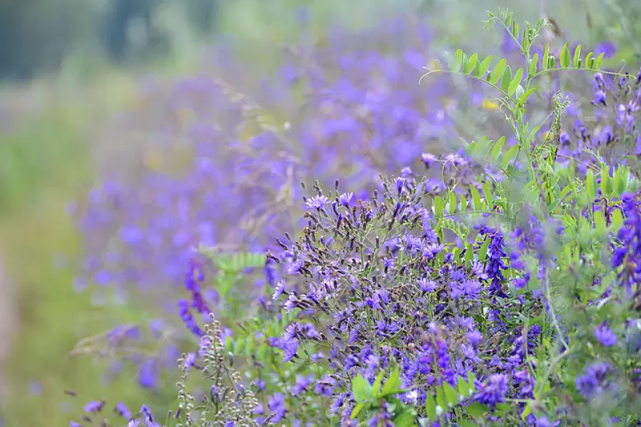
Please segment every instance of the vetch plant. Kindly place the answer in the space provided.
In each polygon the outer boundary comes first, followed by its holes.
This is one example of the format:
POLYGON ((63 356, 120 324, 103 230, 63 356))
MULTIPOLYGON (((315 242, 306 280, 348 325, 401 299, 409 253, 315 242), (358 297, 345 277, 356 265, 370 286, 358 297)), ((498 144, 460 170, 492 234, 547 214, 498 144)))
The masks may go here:
MULTIPOLYGON (((504 58, 496 62, 458 51, 450 58, 449 70, 431 69, 428 74, 447 72, 485 83, 500 94, 499 104, 513 135, 465 141, 464 151, 440 155, 424 153, 418 157, 426 169, 425 175, 406 169, 398 176, 380 176, 380 187, 356 196, 337 180, 331 190, 317 181, 309 191, 303 183, 304 222, 295 236, 285 232, 263 259, 263 276, 272 286, 255 288, 254 310, 238 310, 234 304, 219 307, 209 328, 197 329, 185 315, 184 319, 201 340, 201 350, 180 359, 185 378, 180 382, 178 425, 209 426, 261 425, 376 426, 550 426, 638 426, 641 401, 641 211, 636 168, 627 150, 637 142, 632 140, 639 88, 634 76, 600 69, 601 56, 563 45, 556 59, 548 45, 537 46, 537 37, 547 24, 545 20, 519 26, 507 9, 489 14, 489 24, 502 26, 519 48, 526 66, 513 71, 504 58), (537 83, 544 75, 594 72, 598 95, 589 109, 609 106, 605 88, 614 81, 619 85, 616 130, 607 144, 589 143, 588 128, 574 141, 564 131, 572 102, 568 96, 554 92, 550 98, 537 83), (201 372, 206 393, 188 393, 187 372, 201 372), (539 106, 549 100, 549 109, 539 122, 539 106), (581 156, 562 156, 575 150, 581 156)), ((217 287, 225 296, 243 281, 237 269, 222 267, 217 287)), ((192 299, 190 307, 199 310, 202 290, 198 264, 192 264, 187 280, 192 299)))

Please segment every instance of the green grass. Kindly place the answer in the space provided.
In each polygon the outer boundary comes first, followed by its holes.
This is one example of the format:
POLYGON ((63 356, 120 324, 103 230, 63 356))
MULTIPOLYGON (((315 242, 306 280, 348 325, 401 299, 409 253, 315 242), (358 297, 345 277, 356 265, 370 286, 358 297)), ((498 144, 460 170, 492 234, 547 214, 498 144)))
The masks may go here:
POLYGON ((132 371, 127 372, 108 386, 100 380, 106 365, 92 361, 87 355, 69 359, 69 353, 80 338, 103 331, 109 326, 108 313, 92 308, 89 295, 75 293, 72 286, 77 263, 81 255, 81 239, 65 209, 68 201, 82 196, 92 184, 92 167, 90 159, 90 143, 96 126, 120 105, 124 105, 130 90, 119 81, 108 81, 92 86, 98 90, 84 92, 82 99, 65 98, 47 106, 9 134, 0 136, 0 247, 8 275, 17 288, 20 323, 12 347, 12 354, 5 369, 11 392, 9 398, 0 402, 0 416, 6 426, 67 426, 72 415, 80 413, 85 401, 106 398, 111 404, 124 400, 134 407, 145 401, 166 406, 172 395, 154 395, 142 393, 139 387, 132 386, 132 371), (31 395, 30 388, 31 381, 39 381, 43 388, 41 396, 31 395), (65 389, 75 390, 80 397, 74 398, 63 394, 65 389))

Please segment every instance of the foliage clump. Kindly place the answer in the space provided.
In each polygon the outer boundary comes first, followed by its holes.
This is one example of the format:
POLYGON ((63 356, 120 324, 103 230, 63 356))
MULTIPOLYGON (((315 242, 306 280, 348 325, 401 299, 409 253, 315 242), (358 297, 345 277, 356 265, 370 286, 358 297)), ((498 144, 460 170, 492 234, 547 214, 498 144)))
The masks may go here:
MULTIPOLYGON (((641 141, 631 116, 640 108, 641 86, 634 76, 601 70, 602 57, 563 45, 559 50, 535 44, 547 21, 519 26, 508 10, 499 10, 488 22, 502 26, 516 44, 526 66, 513 71, 505 58, 496 62, 458 51, 450 58, 447 72, 485 83, 496 91, 512 135, 466 141, 461 151, 439 155, 423 152, 424 176, 406 167, 399 176, 380 176, 380 188, 361 196, 342 190, 338 180, 331 191, 317 182, 304 198, 304 224, 295 238, 286 233, 265 256, 263 273, 268 286, 256 295, 255 309, 227 311, 229 305, 201 308, 201 289, 206 280, 191 263, 188 278, 192 307, 229 323, 223 330, 216 319, 203 333, 184 317, 190 330, 202 338, 200 352, 180 359, 186 377, 180 384, 179 426, 285 425, 398 426, 586 426, 599 425, 634 426, 641 422, 637 409, 641 403, 641 233, 641 210, 635 153, 641 141), (582 123, 576 139, 568 137, 563 122, 573 106, 569 96, 544 90, 547 77, 577 71, 595 73, 595 109, 617 103, 613 118, 602 113, 597 121, 613 123, 607 134, 595 139, 582 123), (199 370, 208 390, 200 399, 187 393, 186 373, 199 370), (547 115, 533 114, 548 102, 547 115)), ((222 289, 247 290, 240 275, 225 274, 215 282, 222 289)))

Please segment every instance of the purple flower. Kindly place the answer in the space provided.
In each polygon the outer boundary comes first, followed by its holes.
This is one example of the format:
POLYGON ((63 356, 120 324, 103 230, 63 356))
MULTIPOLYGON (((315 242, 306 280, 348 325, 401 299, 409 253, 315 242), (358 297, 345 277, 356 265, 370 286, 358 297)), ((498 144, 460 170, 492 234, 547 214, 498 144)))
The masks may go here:
POLYGON ((475 330, 468 332, 466 335, 469 343, 473 345, 474 346, 478 345, 482 339, 482 335, 479 331, 475 330))
POLYGON ((610 58, 614 56, 617 52, 617 48, 615 43, 610 41, 603 41, 596 44, 594 51, 595 57, 603 53, 605 58, 610 58))
POLYGON ((140 412, 143 416, 143 418, 147 426, 148 427, 162 427, 160 424, 155 422, 149 408, 145 405, 142 405, 140 412))
POLYGON ((318 394, 322 396, 331 396, 332 391, 337 381, 331 377, 327 376, 324 378, 316 381, 315 385, 315 389, 318 394))
POLYGON ((339 202, 342 206, 349 207, 354 195, 354 194, 350 192, 351 193, 344 193, 339 196, 339 202))
POLYGON ((106 401, 94 401, 87 403, 84 407, 85 412, 92 413, 96 413, 101 412, 104 406, 105 402, 106 401))
POLYGON ((128 420, 131 418, 131 413, 125 404, 121 402, 119 402, 116 406, 115 411, 117 414, 128 420))
POLYGON ((475 399, 481 403, 489 406, 493 408, 499 403, 505 402, 505 396, 508 391, 508 380, 506 375, 502 374, 492 374, 488 381, 483 384, 481 384, 475 397, 475 399))
POLYGON ((304 392, 305 391, 307 391, 307 387, 311 384, 311 379, 312 378, 299 375, 296 378, 295 385, 291 388, 292 395, 297 396, 304 392))
POLYGON ((275 423, 281 421, 284 417, 286 412, 285 403, 285 399, 284 395, 280 393, 277 393, 269 397, 268 402, 268 407, 271 412, 273 416, 270 421, 275 423))
POLYGON ((552 427, 552 424, 546 416, 542 416, 536 419, 536 427, 552 427))
POLYGON ((505 279, 501 271, 507 269, 503 259, 505 256, 503 234, 501 231, 490 228, 491 227, 482 226, 479 230, 480 234, 485 236, 491 240, 488 248, 487 255, 489 259, 485 272, 491 282, 489 289, 490 295, 501 296, 506 296, 502 289, 502 283, 505 279))
POLYGON ((403 191, 406 181, 406 179, 401 177, 397 177, 395 180, 396 189, 398 194, 401 194, 402 190, 403 191))
POLYGON ((188 353, 185 358, 184 363, 183 369, 184 371, 188 371, 189 369, 195 365, 197 357, 196 353, 188 353))
POLYGON ((316 196, 314 196, 310 198, 306 201, 306 206, 311 209, 315 209, 319 210, 329 203, 329 199, 326 196, 320 195, 316 196))
POLYGON ((178 301, 179 311, 180 316, 187 327, 194 335, 201 337, 205 334, 200 328, 194 319, 189 307, 189 302, 183 299, 178 301))
POLYGON ((29 386, 29 387, 31 394, 38 396, 41 395, 42 391, 42 384, 38 381, 32 381, 29 386))
POLYGON ((144 388, 151 389, 155 389, 158 384, 159 374, 158 365, 153 358, 149 358, 140 366, 138 374, 138 381, 140 385, 144 388))
POLYGON ((598 105, 607 106, 606 99, 606 94, 603 90, 599 90, 595 92, 595 97, 593 101, 592 102, 593 105, 598 105))
POLYGON ((424 293, 433 292, 437 287, 436 283, 426 278, 422 278, 418 280, 418 284, 420 288, 424 293))
POLYGON ((612 256, 612 267, 615 268, 619 267, 623 262, 627 254, 628 250, 626 247, 621 247, 615 249, 612 256))
POLYGON ((605 322, 599 325, 594 328, 594 334, 597 339, 602 345, 606 347, 610 347, 614 346, 617 342, 617 335, 609 328, 605 322))
POLYGON ((276 284, 274 288, 274 293, 272 297, 273 302, 274 301, 278 300, 283 293, 285 288, 285 284, 284 280, 282 280, 277 283, 276 284))
POLYGON ((597 363, 586 368, 583 375, 577 377, 576 382, 576 387, 580 394, 586 398, 592 398, 602 392, 604 383, 610 367, 605 363, 597 363))
POLYGON ((266 385, 265 381, 260 380, 259 378, 255 378, 254 381, 254 385, 260 390, 265 390, 266 386, 266 385))
POLYGON ((281 348, 284 352, 283 356, 283 360, 284 362, 288 362, 292 360, 293 358, 297 356, 298 347, 299 345, 298 341, 294 340, 290 340, 283 344, 282 344, 281 348))
POLYGON ((438 157, 437 157, 432 154, 428 153, 424 153, 421 155, 421 159, 425 166, 429 169, 429 168, 433 163, 438 162, 438 157))
POLYGON ((462 296, 469 300, 476 300, 479 298, 481 289, 481 283, 475 280, 466 280, 462 283, 455 283, 450 291, 452 298, 457 299, 462 296))
POLYGON ((330 406, 330 413, 335 414, 337 413, 344 404, 347 397, 347 393, 340 393, 335 397, 330 406))

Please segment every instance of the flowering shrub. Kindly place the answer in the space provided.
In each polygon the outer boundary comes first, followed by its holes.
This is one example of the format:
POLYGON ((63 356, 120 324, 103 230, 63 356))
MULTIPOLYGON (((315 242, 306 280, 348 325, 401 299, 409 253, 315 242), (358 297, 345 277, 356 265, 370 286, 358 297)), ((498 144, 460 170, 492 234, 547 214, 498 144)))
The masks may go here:
MULTIPOLYGON (((192 250, 203 243, 215 257, 238 252, 263 253, 266 245, 285 231, 293 233, 299 227, 301 187, 297 183, 314 178, 329 186, 338 175, 343 185, 363 197, 379 183, 378 172, 391 172, 405 167, 422 168, 421 147, 435 146, 436 140, 451 140, 455 134, 452 114, 451 85, 444 78, 424 91, 416 91, 416 80, 429 49, 429 30, 423 25, 408 26, 404 19, 382 25, 362 36, 334 30, 327 42, 312 46, 302 45, 281 54, 286 62, 275 75, 258 82, 242 80, 239 65, 223 51, 215 54, 222 64, 205 69, 201 74, 166 85, 149 83, 141 111, 122 117, 110 139, 117 140, 130 133, 155 136, 143 145, 143 151, 122 160, 124 172, 121 176, 108 173, 104 182, 90 193, 87 202, 73 209, 85 239, 87 258, 76 286, 82 290, 89 286, 97 303, 120 305, 128 302, 142 309, 127 316, 126 323, 136 325, 137 338, 132 334, 125 336, 128 349, 127 358, 141 368, 139 382, 148 388, 158 384, 160 368, 184 338, 177 314, 195 331, 207 316, 205 305, 190 306, 185 299, 177 304, 175 300, 193 294, 192 277, 195 263, 208 284, 221 268, 192 250), (156 340, 158 328, 163 331, 161 345, 170 342, 170 347, 155 355, 149 347, 130 358, 132 348, 147 335, 156 340), (160 329, 157 318, 163 319, 160 329)), ((204 288, 198 300, 220 313, 219 306, 236 305, 255 285, 250 275, 240 288, 231 286, 229 294, 221 295, 221 286, 204 288)), ((110 333, 81 343, 78 351, 91 352, 120 360, 110 333)), ((269 278, 255 282, 257 287, 276 283, 269 278)), ((446 186, 435 178, 434 186, 446 186)))
MULTIPOLYGON (((191 300, 180 303, 181 316, 193 334, 200 338, 200 349, 180 359, 183 378, 179 385, 179 408, 167 421, 178 426, 313 425, 376 426, 605 425, 632 426, 641 423, 636 407, 641 404, 641 260, 639 256, 641 221, 637 176, 639 77, 600 70, 602 57, 563 45, 557 52, 535 41, 547 24, 545 20, 519 27, 507 10, 500 10, 488 20, 506 30, 520 51, 525 68, 513 68, 505 61, 458 51, 447 60, 448 71, 434 67, 427 72, 462 76, 495 89, 513 136, 468 140, 461 151, 440 154, 416 153, 426 172, 403 169, 401 176, 382 177, 368 192, 354 195, 337 180, 333 186, 318 182, 303 196, 304 222, 294 238, 287 232, 267 254, 225 259, 205 245, 200 252, 217 266, 216 289, 224 301, 231 288, 256 301, 254 311, 204 297, 204 263, 191 260, 185 281, 191 300), (594 101, 580 109, 560 93, 545 94, 548 75, 573 72, 594 73, 594 101), (250 291, 242 275, 259 264, 269 285, 250 291), (214 317, 212 325, 201 328, 192 311, 214 317), (201 373, 206 385, 190 383, 188 374, 201 373), (565 117, 585 118, 567 127, 565 117), (547 101, 551 104, 546 118, 540 114, 547 101)), ((148 426, 159 426, 145 406, 138 415, 148 426)), ((99 412, 105 404, 99 401, 86 412, 99 412)), ((135 416, 128 425, 140 423, 135 416)))

